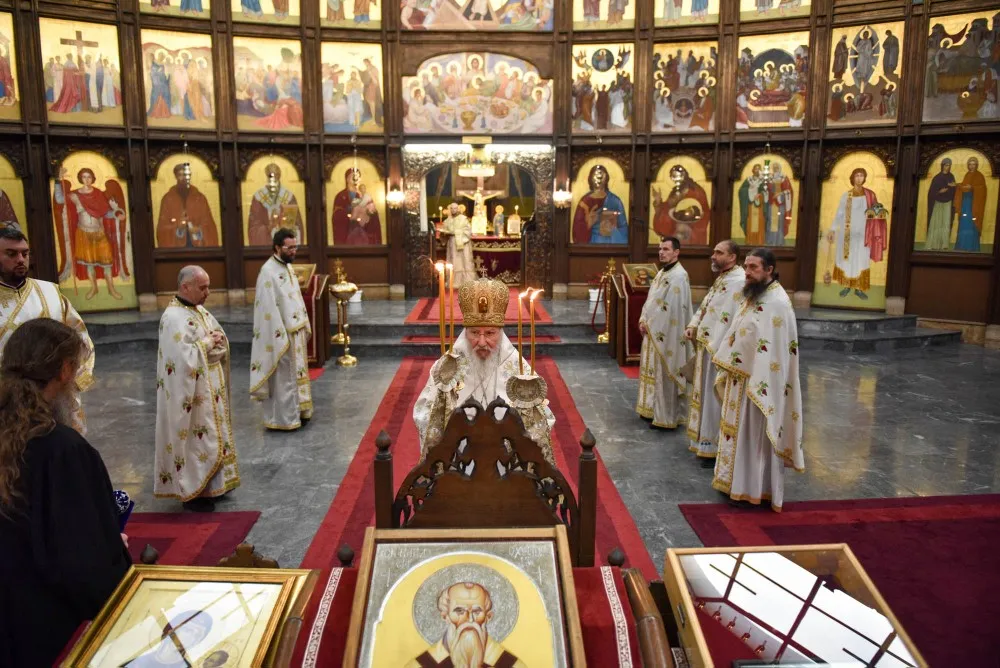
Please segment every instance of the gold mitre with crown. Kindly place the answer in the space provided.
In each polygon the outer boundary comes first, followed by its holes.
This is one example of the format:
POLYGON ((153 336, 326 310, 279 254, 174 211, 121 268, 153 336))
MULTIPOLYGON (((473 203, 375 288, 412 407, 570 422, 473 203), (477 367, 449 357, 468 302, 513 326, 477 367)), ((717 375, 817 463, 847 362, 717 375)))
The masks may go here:
POLYGON ((465 283, 459 287, 459 306, 462 313, 464 327, 503 327, 510 294, 508 286, 501 281, 485 278, 480 278, 474 281, 465 283))

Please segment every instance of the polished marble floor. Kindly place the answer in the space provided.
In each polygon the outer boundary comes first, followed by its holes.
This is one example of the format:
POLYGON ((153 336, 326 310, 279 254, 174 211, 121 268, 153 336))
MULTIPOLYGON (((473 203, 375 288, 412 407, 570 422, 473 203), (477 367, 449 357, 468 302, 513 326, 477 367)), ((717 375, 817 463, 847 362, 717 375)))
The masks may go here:
MULTIPOLYGON (((899 351, 889 355, 852 356, 828 351, 805 351, 802 358, 806 438, 806 473, 786 475, 786 501, 1000 492, 1000 353, 964 345, 956 347, 899 351)), ((219 510, 260 510, 263 514, 248 537, 262 552, 290 568, 299 564, 399 364, 397 359, 369 359, 353 370, 331 366, 313 386, 316 416, 308 426, 294 434, 264 432, 247 393, 248 359, 235 358, 232 367, 234 426, 243 485, 220 504, 219 510)), ((722 501, 710 487, 710 475, 687 451, 683 433, 654 432, 633 412, 638 382, 627 378, 608 357, 558 359, 558 365, 587 424, 598 440, 598 448, 658 567, 668 546, 698 546, 699 542, 679 512, 677 503, 722 501)), ((137 501, 137 511, 180 511, 179 503, 152 499, 153 438, 155 414, 155 352, 132 352, 113 357, 98 353, 96 388, 85 395, 90 439, 103 456, 115 485, 126 489, 137 501)))

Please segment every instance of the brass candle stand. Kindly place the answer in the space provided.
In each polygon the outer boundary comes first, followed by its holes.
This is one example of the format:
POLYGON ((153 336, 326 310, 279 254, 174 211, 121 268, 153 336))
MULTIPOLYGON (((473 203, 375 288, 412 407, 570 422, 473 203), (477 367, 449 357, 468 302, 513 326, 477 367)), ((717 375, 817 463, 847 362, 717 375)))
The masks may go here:
POLYGON ((610 291, 613 287, 613 278, 616 272, 616 263, 613 257, 608 260, 607 267, 601 278, 601 282, 604 293, 605 319, 605 331, 598 335, 598 343, 605 344, 609 342, 609 328, 610 296, 610 291))
POLYGON ((331 285, 329 289, 337 302, 338 333, 331 338, 332 343, 344 346, 343 354, 336 360, 337 366, 348 367, 353 367, 357 365, 358 361, 356 357, 350 354, 350 338, 349 331, 350 325, 347 319, 348 311, 348 303, 351 298, 358 290, 356 284, 348 281, 339 259, 335 264, 337 283, 331 285))

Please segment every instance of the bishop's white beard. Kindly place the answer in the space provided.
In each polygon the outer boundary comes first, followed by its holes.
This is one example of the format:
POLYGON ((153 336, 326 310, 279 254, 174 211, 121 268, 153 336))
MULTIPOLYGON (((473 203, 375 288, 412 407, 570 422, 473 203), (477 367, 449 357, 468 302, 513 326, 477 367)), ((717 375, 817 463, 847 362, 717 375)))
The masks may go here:
POLYGON ((475 399, 485 407, 499 395, 500 386, 498 374, 500 363, 501 347, 499 343, 496 348, 492 350, 489 357, 483 360, 473 351, 469 358, 468 380, 466 382, 472 389, 471 398, 475 399))
POLYGON ((482 668, 487 638, 486 627, 470 621, 456 627, 452 624, 445 632, 444 643, 448 650, 454 668, 482 668))

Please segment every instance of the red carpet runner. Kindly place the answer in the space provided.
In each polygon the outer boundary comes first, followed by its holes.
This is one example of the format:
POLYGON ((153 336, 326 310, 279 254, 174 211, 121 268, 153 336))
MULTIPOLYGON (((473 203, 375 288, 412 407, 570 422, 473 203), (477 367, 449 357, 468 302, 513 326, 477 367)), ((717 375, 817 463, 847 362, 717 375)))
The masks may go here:
MULTIPOLYGON (((430 344, 436 344, 440 342, 439 335, 414 335, 412 334, 403 336, 401 343, 430 344)), ((554 335, 536 335, 536 343, 561 343, 561 337, 554 335)), ((525 354, 528 355, 528 345, 526 341, 525 346, 525 354)))
MULTIPOLYGON (((438 298, 421 298, 405 320, 404 324, 439 324, 440 315, 438 298)), ((506 325, 517 324, 517 288, 511 288, 511 296, 505 317, 506 325)), ((536 323, 545 325, 552 324, 552 320, 542 304, 536 301, 535 308, 536 323)), ((458 304, 457 289, 453 306, 456 320, 456 334, 461 327, 461 314, 458 304)), ((523 322, 527 327, 529 315, 526 302, 522 311, 523 322)), ((448 303, 446 300, 446 321, 450 316, 448 303)))
MULTIPOLYGON (((412 407, 426 380, 434 357, 408 357, 403 360, 380 405, 338 489, 337 493, 302 562, 301 568, 322 568, 321 585, 327 582, 331 568, 339 565, 335 551, 345 543, 360 554, 365 529, 374 524, 374 500, 372 468, 376 436, 383 427, 393 440, 394 481, 401 481, 418 460, 419 440, 412 419, 412 407)), ((613 548, 620 547, 627 555, 626 565, 640 568, 648 580, 660 577, 647 551, 635 524, 598 454, 598 491, 596 561, 599 566, 613 548)), ((556 462, 576 493, 578 473, 579 438, 586 427, 552 358, 540 357, 538 361, 539 372, 548 383, 550 407, 557 418, 552 440, 556 462)), ((304 630, 312 627, 319 602, 315 596, 306 612, 304 630)), ((304 631, 296 655, 296 660, 301 657, 304 631)))
POLYGON ((848 543, 930 666, 997 666, 1000 655, 1000 636, 994 631, 1000 612, 1000 556, 1000 495, 927 497, 786 503, 781 513, 736 509, 724 504, 684 504, 679 507, 705 546, 731 546, 848 543))
POLYGON ((139 556, 147 544, 151 544, 159 553, 158 565, 175 565, 216 566, 219 560, 233 553, 236 546, 244 540, 261 513, 257 511, 240 511, 236 512, 190 513, 133 513, 126 524, 126 533, 129 538, 129 551, 134 563, 140 563, 139 556))

